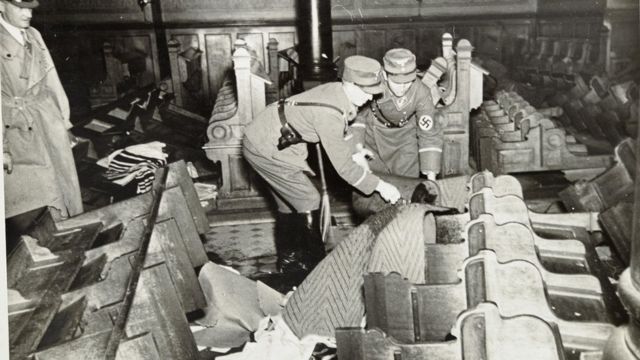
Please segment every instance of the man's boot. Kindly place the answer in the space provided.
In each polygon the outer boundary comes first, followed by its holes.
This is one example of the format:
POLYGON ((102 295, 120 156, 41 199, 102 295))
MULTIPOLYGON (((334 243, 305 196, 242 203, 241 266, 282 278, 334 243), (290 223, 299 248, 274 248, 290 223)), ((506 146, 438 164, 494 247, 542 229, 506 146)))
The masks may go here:
POLYGON ((300 225, 299 214, 287 213, 282 213, 278 212, 276 215, 275 234, 275 241, 277 257, 277 261, 276 265, 279 272, 284 273, 306 272, 309 271, 304 260, 304 252, 300 245, 298 240, 300 231, 300 225))
POLYGON ((314 210, 314 211, 299 214, 301 220, 300 245, 305 251, 305 265, 311 270, 324 258, 326 254, 324 241, 322 241, 320 221, 320 210, 314 210))

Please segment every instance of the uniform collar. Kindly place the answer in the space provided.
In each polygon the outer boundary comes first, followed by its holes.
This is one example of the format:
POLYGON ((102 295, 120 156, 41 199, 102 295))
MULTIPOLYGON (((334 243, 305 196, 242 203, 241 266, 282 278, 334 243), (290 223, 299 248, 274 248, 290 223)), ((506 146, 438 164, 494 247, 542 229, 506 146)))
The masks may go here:
POLYGON ((0 15, 0 25, 2 25, 10 34, 17 42, 24 46, 24 38, 22 34, 23 29, 21 29, 7 22, 1 14, 0 15))
POLYGON ((417 86, 416 84, 418 80, 416 79, 402 97, 397 97, 391 90, 387 82, 385 82, 384 91, 382 98, 375 100, 378 104, 382 104, 387 102, 392 101, 397 110, 401 110, 407 106, 411 102, 412 102, 416 92, 417 86))
POLYGON ((344 110, 344 116, 346 121, 348 122, 354 119, 358 111, 358 107, 356 105, 352 104, 348 97, 348 96, 344 90, 343 86, 341 82, 334 83, 339 85, 340 91, 334 93, 338 94, 339 93, 344 96, 338 96, 339 102, 340 102, 339 106, 344 110))

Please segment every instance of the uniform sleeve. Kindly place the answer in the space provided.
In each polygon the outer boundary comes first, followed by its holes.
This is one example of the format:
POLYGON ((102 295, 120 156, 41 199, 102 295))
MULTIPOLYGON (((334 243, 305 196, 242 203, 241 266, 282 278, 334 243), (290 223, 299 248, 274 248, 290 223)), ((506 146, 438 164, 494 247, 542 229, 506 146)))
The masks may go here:
POLYGON ((365 109, 360 111, 349 127, 350 131, 353 135, 353 144, 355 145, 359 144, 364 145, 364 141, 366 125, 366 117, 369 109, 365 109))
POLYGON ((443 133, 444 125, 444 116, 437 111, 433 105, 431 97, 426 86, 418 93, 419 99, 417 105, 416 114, 419 158, 420 164, 420 170, 422 173, 433 172, 437 174, 440 172, 444 138, 443 133))
POLYGON ((337 172, 345 181, 365 194, 370 194, 374 191, 378 184, 380 178, 365 170, 354 162, 351 157, 353 153, 352 147, 354 147, 353 138, 348 138, 345 133, 345 122, 340 116, 332 114, 327 115, 325 119, 320 119, 315 123, 315 128, 321 143, 331 162, 337 172))

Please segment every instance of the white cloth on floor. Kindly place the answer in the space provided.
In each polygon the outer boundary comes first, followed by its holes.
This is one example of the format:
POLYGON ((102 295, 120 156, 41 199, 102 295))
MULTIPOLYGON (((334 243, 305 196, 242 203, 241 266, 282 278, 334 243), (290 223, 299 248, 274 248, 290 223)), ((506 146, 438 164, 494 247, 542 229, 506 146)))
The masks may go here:
POLYGON ((267 317, 260 321, 259 327, 255 334, 256 342, 247 342, 242 352, 223 356, 216 358, 222 360, 253 360, 257 359, 266 360, 279 360, 283 359, 292 360, 309 360, 317 343, 322 343, 329 347, 335 348, 336 346, 334 338, 312 335, 308 335, 300 339, 296 337, 284 321, 280 315, 267 317))
POLYGON ((283 295, 260 282, 253 281, 214 263, 210 262, 203 266, 198 277, 202 289, 207 300, 207 306, 204 317, 194 322, 207 328, 194 332, 197 345, 211 347, 237 347, 248 341, 251 333, 259 329, 260 320, 266 316, 279 314, 282 309, 283 295))

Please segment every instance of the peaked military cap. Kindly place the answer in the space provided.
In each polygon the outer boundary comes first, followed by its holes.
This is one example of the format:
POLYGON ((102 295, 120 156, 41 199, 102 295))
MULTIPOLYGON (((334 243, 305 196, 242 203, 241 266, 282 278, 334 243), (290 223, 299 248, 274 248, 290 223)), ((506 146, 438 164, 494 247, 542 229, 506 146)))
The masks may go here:
POLYGON ((21 8, 31 8, 31 9, 35 8, 39 6, 39 1, 37 0, 1 0, 3 1, 14 5, 21 8))
POLYGON ((416 57, 411 51, 401 48, 397 48, 387 51, 383 59, 384 69, 387 74, 389 79, 397 83, 404 83, 412 81, 416 78, 416 57))
POLYGON ((371 58, 358 55, 354 55, 345 59, 344 64, 344 69, 342 79, 345 81, 351 82, 358 86, 367 93, 372 94, 377 94, 382 93, 383 89, 381 74, 381 66, 379 62, 371 58))

